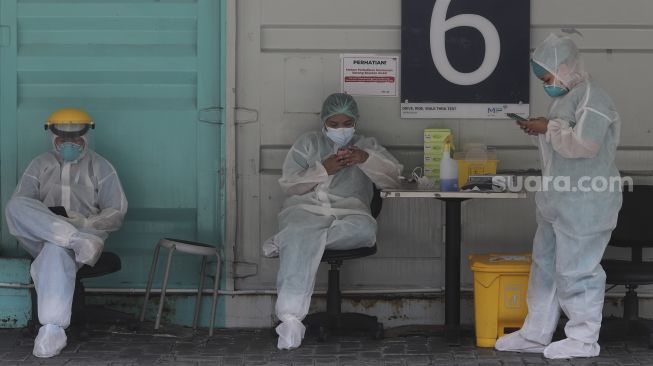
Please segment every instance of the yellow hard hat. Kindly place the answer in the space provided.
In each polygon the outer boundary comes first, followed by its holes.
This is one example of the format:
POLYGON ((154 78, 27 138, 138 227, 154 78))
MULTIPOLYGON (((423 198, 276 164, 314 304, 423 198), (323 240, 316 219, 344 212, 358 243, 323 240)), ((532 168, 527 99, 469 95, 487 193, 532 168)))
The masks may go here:
POLYGON ((49 129, 54 133, 58 135, 70 135, 70 131, 60 131, 62 130, 53 126, 58 125, 68 125, 71 127, 75 126, 80 127, 80 130, 75 132, 76 135, 82 135, 87 132, 90 127, 94 129, 95 125, 94 122, 89 114, 83 110, 75 108, 63 108, 52 113, 48 118, 44 126, 46 130, 49 129))

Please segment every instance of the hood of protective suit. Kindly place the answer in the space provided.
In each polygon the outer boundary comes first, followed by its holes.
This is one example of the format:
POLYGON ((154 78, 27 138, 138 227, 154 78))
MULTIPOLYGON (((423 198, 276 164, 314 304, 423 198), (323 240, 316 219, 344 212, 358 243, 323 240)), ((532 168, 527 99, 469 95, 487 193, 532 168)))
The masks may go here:
POLYGON ((537 76, 537 65, 555 76, 556 80, 560 82, 565 86, 570 89, 588 78, 588 74, 586 73, 577 47, 573 41, 567 37, 559 37, 552 33, 535 49, 532 60, 534 64, 534 71, 537 76))

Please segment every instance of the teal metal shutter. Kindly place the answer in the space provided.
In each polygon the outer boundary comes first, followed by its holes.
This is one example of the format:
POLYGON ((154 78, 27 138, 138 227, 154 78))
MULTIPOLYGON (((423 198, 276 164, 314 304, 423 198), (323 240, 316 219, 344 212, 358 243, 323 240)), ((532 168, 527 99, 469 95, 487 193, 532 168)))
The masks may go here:
MULTIPOLYGON (((18 179, 32 158, 49 148, 49 142, 42 123, 52 111, 64 107, 77 107, 87 110, 95 120, 94 149, 116 166, 129 202, 129 211, 122 229, 109 237, 104 249, 120 255, 124 267, 119 273, 87 281, 87 287, 144 287, 154 245, 161 237, 174 237, 219 245, 223 242, 225 225, 223 113, 224 47, 225 1, 203 0, 134 1, 88 0, 84 1, 2 0, 0 4, 0 163, 1 175, 0 186, 3 208, 13 191, 18 179)), ((169 287, 197 287, 198 259, 177 254, 169 287)), ((3 216, 1 253, 24 254, 7 231, 3 216)))

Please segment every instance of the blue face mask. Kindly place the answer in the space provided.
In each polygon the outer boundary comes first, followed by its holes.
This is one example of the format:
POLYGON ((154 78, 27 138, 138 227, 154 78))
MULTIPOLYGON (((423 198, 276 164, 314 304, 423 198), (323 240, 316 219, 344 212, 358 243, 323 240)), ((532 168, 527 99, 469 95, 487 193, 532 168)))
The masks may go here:
POLYGON ((326 127, 326 133, 327 137, 333 141, 333 142, 339 146, 346 146, 353 136, 356 129, 352 127, 348 128, 334 128, 326 127))
POLYGON ((83 148, 81 145, 70 142, 66 142, 59 145, 59 153, 63 160, 69 162, 77 160, 80 156, 82 152, 83 148))
POLYGON ((562 96, 568 93, 569 89, 565 87, 561 86, 547 85, 546 84, 543 86, 545 91, 549 96, 554 98, 562 96))

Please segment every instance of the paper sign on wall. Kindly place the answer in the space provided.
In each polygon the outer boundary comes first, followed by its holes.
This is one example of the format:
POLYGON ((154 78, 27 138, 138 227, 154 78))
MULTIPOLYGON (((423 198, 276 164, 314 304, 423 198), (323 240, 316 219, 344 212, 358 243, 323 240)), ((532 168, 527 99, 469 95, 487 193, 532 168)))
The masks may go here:
POLYGON ((384 96, 398 96, 398 91, 397 81, 399 56, 372 55, 342 54, 341 57, 341 91, 348 94, 355 95, 384 96))

